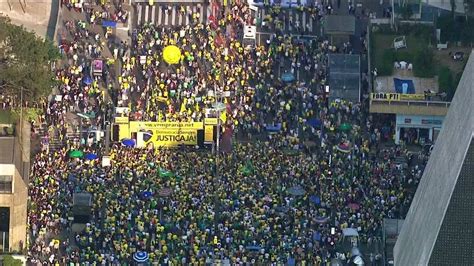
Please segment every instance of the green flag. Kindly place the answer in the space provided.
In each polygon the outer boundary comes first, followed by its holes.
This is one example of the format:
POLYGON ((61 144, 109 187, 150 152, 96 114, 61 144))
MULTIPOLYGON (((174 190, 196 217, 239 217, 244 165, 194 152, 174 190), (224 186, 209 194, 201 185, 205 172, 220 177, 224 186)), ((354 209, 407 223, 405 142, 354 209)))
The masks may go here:
POLYGON ((245 165, 240 168, 240 171, 246 176, 252 174, 254 170, 254 168, 251 162, 249 161, 247 161, 245 165))
POLYGON ((163 178, 168 178, 173 177, 174 174, 170 171, 166 170, 162 168, 160 168, 159 171, 159 176, 163 178))

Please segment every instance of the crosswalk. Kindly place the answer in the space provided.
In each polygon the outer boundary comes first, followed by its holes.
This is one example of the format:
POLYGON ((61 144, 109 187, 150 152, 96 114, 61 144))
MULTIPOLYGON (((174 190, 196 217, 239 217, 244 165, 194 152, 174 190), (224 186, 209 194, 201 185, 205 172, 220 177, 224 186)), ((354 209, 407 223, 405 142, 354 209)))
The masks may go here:
POLYGON ((260 21, 258 27, 257 31, 262 32, 274 31, 275 29, 279 29, 285 32, 293 33, 298 32, 303 33, 309 35, 316 35, 320 33, 320 26, 318 22, 317 16, 306 11, 301 11, 294 9, 287 8, 281 10, 277 20, 276 17, 270 13, 269 9, 263 8, 259 8, 257 15, 257 21, 260 21), (279 22, 275 23, 278 19, 279 22))
POLYGON ((168 27, 174 27, 183 26, 195 23, 199 23, 206 24, 210 15, 212 14, 212 9, 211 5, 203 3, 193 4, 195 3, 185 3, 182 5, 173 4, 155 3, 152 7, 147 3, 137 3, 135 6, 136 10, 135 15, 135 19, 136 25, 142 25, 146 23, 150 23, 157 26, 168 27))

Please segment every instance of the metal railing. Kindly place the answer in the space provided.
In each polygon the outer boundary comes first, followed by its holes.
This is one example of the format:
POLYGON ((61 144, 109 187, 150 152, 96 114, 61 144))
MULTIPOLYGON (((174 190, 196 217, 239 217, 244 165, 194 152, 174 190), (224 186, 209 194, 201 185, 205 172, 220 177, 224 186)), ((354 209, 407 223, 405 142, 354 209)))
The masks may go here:
POLYGON ((413 101, 407 100, 403 100, 393 101, 382 99, 372 99, 369 104, 375 103, 380 104, 384 104, 396 106, 417 106, 422 107, 420 106, 433 107, 440 107, 449 108, 449 107, 451 103, 450 102, 438 101, 419 101, 411 100, 413 101))

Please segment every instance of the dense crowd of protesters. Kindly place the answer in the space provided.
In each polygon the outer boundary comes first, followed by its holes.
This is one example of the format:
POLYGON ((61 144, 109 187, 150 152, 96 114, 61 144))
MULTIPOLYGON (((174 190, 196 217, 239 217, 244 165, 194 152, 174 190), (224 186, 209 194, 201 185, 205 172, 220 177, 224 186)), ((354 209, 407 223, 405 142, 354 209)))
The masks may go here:
MULTIPOLYGON (((102 166, 100 159, 106 153, 103 143, 88 145, 68 142, 66 146, 56 150, 45 149, 35 156, 31 175, 29 219, 30 240, 28 254, 30 263, 56 265, 131 265, 135 252, 147 252, 150 262, 159 265, 198 265, 221 262, 236 265, 328 265, 332 258, 350 259, 350 254, 341 248, 344 228, 354 228, 359 234, 361 243, 367 244, 379 237, 383 218, 400 218, 407 211, 412 197, 412 187, 418 183, 425 161, 413 160, 404 148, 398 146, 384 147, 381 140, 386 137, 372 122, 364 105, 344 101, 328 102, 325 92, 327 76, 327 53, 331 51, 351 52, 350 46, 332 47, 322 37, 308 41, 276 32, 264 43, 250 49, 243 44, 241 34, 244 24, 253 21, 249 9, 242 3, 233 3, 229 12, 220 14, 209 24, 199 24, 197 14, 190 14, 193 23, 182 28, 165 29, 150 25, 139 26, 130 43, 111 44, 103 32, 92 30, 98 19, 124 20, 124 12, 111 16, 105 3, 101 3, 104 14, 86 9, 76 1, 66 4, 70 8, 84 13, 84 21, 68 21, 66 26, 73 41, 64 41, 60 46, 68 61, 56 71, 56 77, 60 84, 57 92, 61 99, 51 101, 46 110, 46 122, 64 135, 67 130, 67 113, 74 112, 89 116, 89 126, 101 127, 110 112, 105 95, 109 93, 116 106, 129 108, 130 119, 149 121, 201 121, 217 98, 226 105, 226 124, 245 138, 263 134, 263 139, 246 143, 235 142, 232 152, 217 155, 193 147, 176 149, 137 149, 114 144, 110 151, 111 166, 102 166), (93 195, 91 219, 81 231, 72 228, 73 207, 72 196, 75 192, 87 192, 93 195), (90 61, 97 58, 106 59, 105 72, 116 64, 122 66, 116 77, 108 73, 94 77, 91 73, 90 61), (163 62, 160 52, 168 45, 176 45, 183 50, 180 64, 170 65, 163 62), (71 149, 78 149, 87 154, 97 155, 97 159, 70 158, 71 149), (264 134, 267 128, 277 126, 276 134, 264 134), (403 165, 397 161, 399 157, 408 158, 408 165, 403 165), (278 76, 279 69, 287 67, 282 76, 278 76), (283 79, 285 74, 294 78, 283 79)), ((266 23, 279 20, 277 11, 266 23)), ((323 14, 314 8, 315 18, 323 14)))
MULTIPOLYGON (((36 260, 52 258, 52 261, 90 263, 132 263, 135 251, 148 251, 152 262, 180 264, 226 260, 234 264, 249 262, 255 264, 286 263, 294 259, 299 264, 316 265, 329 262, 339 251, 336 247, 342 239, 342 228, 356 228, 363 243, 372 242, 380 233, 382 218, 396 218, 409 207, 411 196, 404 190, 411 182, 418 182, 422 169, 405 179, 402 171, 395 161, 395 156, 406 155, 406 151, 399 148, 380 150, 378 154, 370 154, 367 142, 356 145, 352 154, 338 152, 336 143, 344 134, 334 133, 323 139, 324 148, 311 153, 289 153, 285 149, 288 145, 284 139, 276 138, 270 142, 236 145, 234 153, 223 155, 220 165, 216 165, 214 155, 205 152, 137 149, 114 146, 111 152, 112 166, 103 168, 99 162, 68 158, 68 148, 51 153, 44 152, 37 155, 33 169, 34 182, 30 192, 34 204, 30 211, 30 223, 35 237, 39 235, 30 251, 30 256, 36 260), (72 214, 72 193, 85 190, 94 196, 93 213, 94 217, 83 232, 75 234, 75 246, 70 245, 68 238, 57 249, 47 249, 50 237, 71 229, 68 219, 72 214), (303 196, 294 195, 294 186, 305 192, 303 196), (169 195, 161 195, 166 188, 172 191, 169 195), (173 173, 164 175, 164 171, 173 173), (216 166, 219 174, 215 175, 216 166)), ((99 148, 91 152, 102 153, 99 148)))

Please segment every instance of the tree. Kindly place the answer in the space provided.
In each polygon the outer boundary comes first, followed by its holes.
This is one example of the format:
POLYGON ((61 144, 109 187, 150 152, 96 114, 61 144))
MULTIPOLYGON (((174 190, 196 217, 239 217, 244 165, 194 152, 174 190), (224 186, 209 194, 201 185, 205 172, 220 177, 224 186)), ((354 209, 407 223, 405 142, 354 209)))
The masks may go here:
POLYGON ((415 52, 413 69, 415 77, 429 78, 434 76, 435 72, 434 66, 435 66, 434 60, 434 56, 432 50, 428 49, 420 49, 415 52))
POLYGON ((18 259, 13 258, 11 255, 7 255, 3 256, 3 265, 14 266, 19 266, 23 265, 22 261, 18 259))
POLYGON ((466 7, 466 11, 465 11, 467 16, 472 18, 473 16, 474 18, 474 0, 465 0, 464 2, 466 7))
POLYGON ((412 10, 411 6, 407 5, 405 5, 399 8, 399 12, 401 16, 404 20, 407 20, 411 18, 413 14, 413 10, 412 10))
POLYGON ((27 121, 35 121, 39 116, 43 114, 43 112, 41 108, 25 108, 21 109, 19 108, 15 108, 11 110, 10 114, 12 118, 15 122, 16 121, 20 119, 23 119, 27 121))
POLYGON ((460 41, 465 45, 472 45, 472 44, 474 41, 474 33, 473 26, 474 28, 474 23, 473 19, 469 19, 469 17, 464 23, 462 28, 458 30, 460 37, 460 41))
POLYGON ((444 66, 440 68, 438 72, 438 80, 439 88, 442 89, 440 90, 449 94, 452 89, 454 84, 453 75, 451 71, 448 67, 444 66))
POLYGON ((32 102, 36 101, 49 94, 54 83, 54 76, 50 69, 50 62, 59 58, 59 52, 54 46, 51 41, 44 40, 37 36, 32 32, 27 31, 23 26, 12 25, 8 18, 0 16, 0 93, 13 98, 19 103, 21 93, 23 93, 23 100, 32 102))
POLYGON ((441 31, 441 41, 442 43, 459 41, 457 40, 456 31, 451 30, 454 28, 455 23, 453 17, 449 15, 445 15, 445 16, 438 17, 436 23, 436 27, 440 29, 441 31))
POLYGON ((456 5, 455 0, 450 0, 451 11, 451 15, 454 20, 455 17, 456 5))

